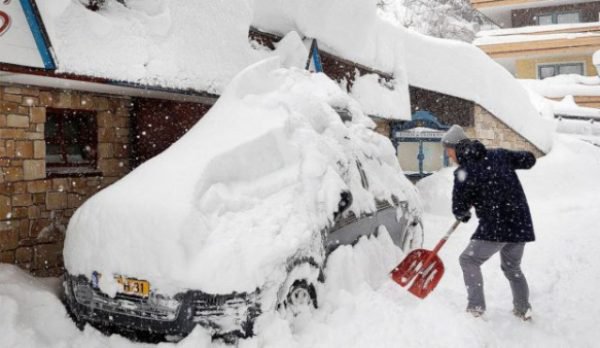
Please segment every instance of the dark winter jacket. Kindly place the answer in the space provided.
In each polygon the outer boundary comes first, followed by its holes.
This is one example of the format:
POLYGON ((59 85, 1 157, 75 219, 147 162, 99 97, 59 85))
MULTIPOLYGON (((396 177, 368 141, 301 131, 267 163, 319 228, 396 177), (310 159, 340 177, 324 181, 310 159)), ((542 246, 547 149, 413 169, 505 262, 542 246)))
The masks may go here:
POLYGON ((463 140, 457 145, 456 150, 459 166, 454 173, 453 206, 453 212, 457 218, 469 214, 470 207, 474 207, 480 224, 471 239, 504 242, 529 242, 535 240, 534 232, 528 203, 520 182, 515 172, 516 169, 530 169, 537 161, 532 153, 525 151, 520 152, 503 149, 493 149, 487 150, 484 145, 477 141, 463 140))

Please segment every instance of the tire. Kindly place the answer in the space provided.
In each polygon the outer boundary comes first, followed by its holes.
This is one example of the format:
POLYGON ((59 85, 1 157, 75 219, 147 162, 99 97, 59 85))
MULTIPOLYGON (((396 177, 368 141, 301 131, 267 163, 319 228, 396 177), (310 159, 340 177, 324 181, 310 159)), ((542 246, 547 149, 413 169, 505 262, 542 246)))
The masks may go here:
POLYGON ((296 280, 290 288, 286 296, 285 302, 285 309, 288 315, 295 317, 302 315, 309 314, 318 307, 316 292, 314 285, 310 283, 305 279, 300 280, 296 280))
POLYGON ((301 330, 308 323, 309 323, 314 311, 318 308, 318 302, 317 285, 321 278, 321 270, 317 263, 311 258, 300 258, 295 261, 290 263, 286 280, 279 288, 275 308, 281 318, 288 322, 292 331, 301 330))

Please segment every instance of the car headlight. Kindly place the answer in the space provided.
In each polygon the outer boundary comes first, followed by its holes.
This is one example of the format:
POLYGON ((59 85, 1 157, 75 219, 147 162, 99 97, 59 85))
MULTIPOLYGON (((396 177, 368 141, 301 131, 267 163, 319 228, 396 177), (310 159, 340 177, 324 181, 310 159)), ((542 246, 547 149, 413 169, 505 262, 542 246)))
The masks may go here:
POLYGON ((82 282, 76 281, 72 281, 72 285, 73 293, 77 302, 84 304, 91 302, 93 297, 93 290, 89 284, 82 282))
POLYGON ((177 299, 177 297, 173 298, 164 295, 151 293, 148 299, 148 303, 154 307, 165 309, 171 311, 176 311, 180 304, 180 300, 177 299))

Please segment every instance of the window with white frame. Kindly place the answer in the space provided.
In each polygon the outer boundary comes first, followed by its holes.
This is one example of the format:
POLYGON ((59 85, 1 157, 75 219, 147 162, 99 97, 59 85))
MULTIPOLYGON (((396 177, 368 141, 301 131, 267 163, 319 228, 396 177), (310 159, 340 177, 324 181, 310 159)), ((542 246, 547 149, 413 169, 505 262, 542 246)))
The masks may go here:
POLYGON ((538 25, 549 25, 554 24, 553 21, 553 16, 552 14, 549 14, 545 15, 540 15, 537 17, 537 21, 538 25))
POLYGON ((580 23, 581 19, 580 12, 569 12, 565 13, 560 13, 556 14, 556 23, 559 24, 580 23))
POLYGON ((575 74, 584 75, 584 63, 552 63, 550 64, 542 64, 538 65, 538 78, 541 79, 558 75, 565 74, 575 74))
POLYGON ((537 16, 537 24, 540 25, 563 24, 576 23, 581 23, 581 13, 578 11, 572 11, 570 12, 559 12, 543 14, 537 16))

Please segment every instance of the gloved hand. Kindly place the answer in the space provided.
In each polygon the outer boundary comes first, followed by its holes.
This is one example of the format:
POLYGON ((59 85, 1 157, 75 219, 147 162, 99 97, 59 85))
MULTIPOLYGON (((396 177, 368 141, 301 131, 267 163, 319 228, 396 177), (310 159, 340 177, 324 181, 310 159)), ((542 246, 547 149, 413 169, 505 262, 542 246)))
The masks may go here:
POLYGON ((467 223, 470 219, 471 218, 471 214, 468 210, 466 213, 458 215, 455 215, 455 218, 463 223, 467 223))

